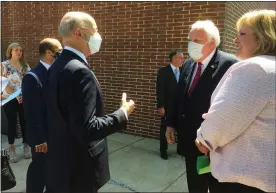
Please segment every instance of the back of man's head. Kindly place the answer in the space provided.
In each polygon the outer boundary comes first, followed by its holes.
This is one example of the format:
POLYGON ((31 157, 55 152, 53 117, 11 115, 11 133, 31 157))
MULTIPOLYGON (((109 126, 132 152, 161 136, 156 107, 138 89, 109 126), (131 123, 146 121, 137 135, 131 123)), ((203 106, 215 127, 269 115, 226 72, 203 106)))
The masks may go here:
POLYGON ((69 12, 65 14, 61 20, 58 30, 58 32, 61 37, 64 37, 68 36, 74 32, 74 29, 79 28, 87 28, 89 27, 94 29, 97 30, 97 26, 95 21, 93 17, 86 13, 82 12, 69 12))
POLYGON ((46 54, 47 50, 50 51, 55 52, 56 49, 60 49, 61 45, 59 41, 57 39, 51 38, 46 38, 42 40, 39 45, 39 52, 40 56, 44 56, 46 54))

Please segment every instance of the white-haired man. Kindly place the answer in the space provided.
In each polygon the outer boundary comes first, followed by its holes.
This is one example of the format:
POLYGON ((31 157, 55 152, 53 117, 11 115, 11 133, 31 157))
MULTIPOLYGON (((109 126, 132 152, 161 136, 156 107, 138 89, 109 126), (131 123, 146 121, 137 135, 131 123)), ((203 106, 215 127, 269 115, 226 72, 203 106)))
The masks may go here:
POLYGON ((202 114, 207 113, 210 106, 210 101, 212 93, 223 76, 230 66, 238 61, 234 56, 223 52, 217 49, 220 43, 220 36, 217 28, 212 21, 198 21, 192 25, 189 35, 188 51, 190 58, 184 62, 182 73, 180 75, 178 92, 176 96, 174 107, 168 114, 168 125, 166 133, 167 139, 170 144, 174 143, 174 132, 177 131, 178 135, 178 150, 181 155, 185 156, 187 176, 188 186, 190 193, 208 193, 208 186, 211 192, 212 191, 208 178, 215 181, 209 174, 197 175, 196 166, 197 157, 201 154, 195 145, 196 133, 198 129, 203 121, 202 114))
POLYGON ((88 68, 87 57, 99 51, 102 39, 100 35, 97 31, 97 26, 95 21, 90 15, 80 12, 68 12, 61 20, 59 28, 59 33, 65 46, 62 52, 49 69, 48 78, 48 83, 46 91, 47 117, 49 122, 47 166, 47 183, 48 187, 47 192, 54 193, 94 193, 110 179, 108 160, 108 153, 106 136, 126 127, 128 117, 133 110, 135 105, 133 101, 126 102, 126 96, 125 92, 122 99, 121 108, 111 114, 105 115, 104 112, 103 100, 100 86, 93 72, 88 68))

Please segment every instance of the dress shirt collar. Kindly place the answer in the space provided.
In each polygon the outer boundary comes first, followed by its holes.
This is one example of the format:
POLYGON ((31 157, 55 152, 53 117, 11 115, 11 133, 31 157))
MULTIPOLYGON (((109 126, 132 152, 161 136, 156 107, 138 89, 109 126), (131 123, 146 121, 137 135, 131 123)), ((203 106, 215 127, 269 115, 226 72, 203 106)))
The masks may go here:
POLYGON ((170 63, 171 69, 172 67, 173 72, 175 72, 175 69, 180 69, 178 68, 177 68, 173 65, 170 63))
POLYGON ((215 53, 216 49, 214 49, 214 51, 202 61, 203 66, 204 70, 206 68, 213 57, 215 53))
POLYGON ((65 46, 64 49, 68 50, 74 53, 79 56, 79 57, 83 59, 84 62, 85 60, 85 62, 88 66, 88 63, 86 59, 86 58, 83 53, 71 47, 67 46, 65 46))
POLYGON ((50 65, 45 62, 41 60, 40 59, 40 63, 48 70, 50 67, 50 65))

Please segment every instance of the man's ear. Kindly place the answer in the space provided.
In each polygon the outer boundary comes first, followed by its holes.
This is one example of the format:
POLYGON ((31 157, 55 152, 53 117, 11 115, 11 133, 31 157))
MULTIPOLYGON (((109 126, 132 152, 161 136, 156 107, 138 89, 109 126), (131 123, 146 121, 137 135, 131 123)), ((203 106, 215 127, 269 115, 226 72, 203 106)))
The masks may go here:
POLYGON ((78 37, 82 36, 81 31, 80 32, 79 28, 76 28, 74 32, 75 37, 76 36, 80 36, 78 37))
POLYGON ((213 48, 217 47, 216 46, 216 42, 215 39, 212 39, 210 42, 210 46, 213 48))
POLYGON ((51 54, 51 51, 50 50, 46 50, 45 52, 45 56, 47 56, 51 54))

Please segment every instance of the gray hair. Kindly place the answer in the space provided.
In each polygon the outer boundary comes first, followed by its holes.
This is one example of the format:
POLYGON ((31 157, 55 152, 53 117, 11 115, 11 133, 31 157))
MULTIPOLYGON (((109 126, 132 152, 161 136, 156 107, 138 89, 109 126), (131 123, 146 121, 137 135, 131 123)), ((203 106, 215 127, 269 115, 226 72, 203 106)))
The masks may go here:
POLYGON ((58 30, 59 35, 62 37, 68 36, 71 32, 78 27, 80 28, 84 28, 91 27, 91 26, 96 30, 97 30, 97 26, 95 21, 93 17, 86 13, 82 12, 69 12, 65 14, 60 23, 58 30))
POLYGON ((198 21, 192 25, 191 29, 193 29, 197 28, 202 29, 206 32, 208 40, 214 39, 216 43, 216 47, 218 47, 220 43, 220 34, 218 29, 213 22, 209 20, 204 20, 206 21, 198 21))

